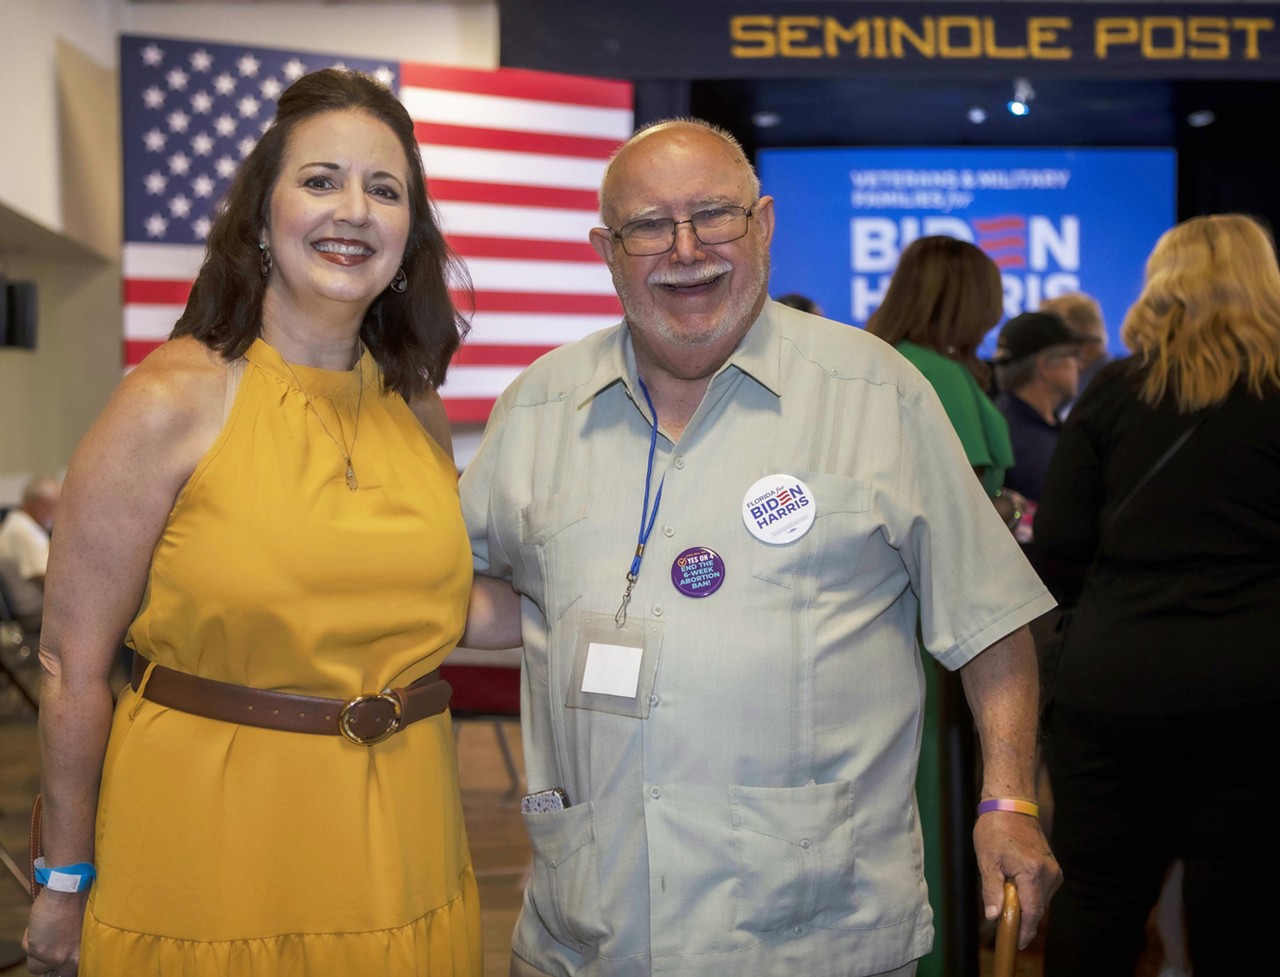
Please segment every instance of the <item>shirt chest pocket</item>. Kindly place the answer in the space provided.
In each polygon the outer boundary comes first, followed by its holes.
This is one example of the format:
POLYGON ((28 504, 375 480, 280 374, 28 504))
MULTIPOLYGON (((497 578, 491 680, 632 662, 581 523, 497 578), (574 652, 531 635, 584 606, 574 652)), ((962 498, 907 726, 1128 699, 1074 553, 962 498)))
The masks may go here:
POLYGON ((863 547, 875 527, 870 510, 870 487, 868 481, 837 475, 801 471, 789 472, 809 488, 816 512, 813 525, 804 536, 788 544, 772 545, 756 540, 752 552, 752 574, 758 579, 793 590, 798 579, 812 579, 820 590, 848 583, 856 571, 863 547))
POLYGON ((583 491, 562 492, 533 502, 521 510, 518 536, 524 570, 514 582, 525 593, 542 595, 542 609, 549 620, 557 620, 583 596, 585 583, 584 574, 575 571, 572 555, 575 546, 584 546, 581 536, 587 531, 586 517, 589 510, 589 498, 583 491))

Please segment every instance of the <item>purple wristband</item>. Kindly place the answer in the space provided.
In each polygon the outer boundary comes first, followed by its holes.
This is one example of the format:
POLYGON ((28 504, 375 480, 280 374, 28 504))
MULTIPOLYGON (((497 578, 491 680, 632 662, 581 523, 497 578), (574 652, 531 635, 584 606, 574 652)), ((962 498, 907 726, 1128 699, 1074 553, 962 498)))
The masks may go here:
POLYGON ((1024 814, 1033 817, 1039 817, 1039 808, 1036 803, 1019 799, 1003 798, 992 798, 981 802, 978 806, 978 816, 995 811, 1000 811, 1024 814))

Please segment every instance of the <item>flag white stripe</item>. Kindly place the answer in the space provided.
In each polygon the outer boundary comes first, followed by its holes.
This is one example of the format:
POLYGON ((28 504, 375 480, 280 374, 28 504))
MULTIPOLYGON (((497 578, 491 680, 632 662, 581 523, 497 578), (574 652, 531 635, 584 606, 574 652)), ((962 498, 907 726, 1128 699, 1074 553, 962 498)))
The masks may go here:
POLYGON ((528 132, 623 140, 632 133, 632 112, 627 109, 580 106, 570 104, 410 86, 400 88, 399 97, 413 119, 417 121, 528 132))
POLYGON ((469 258, 465 262, 476 291, 508 291, 538 293, 561 293, 591 295, 613 295, 614 289, 609 269, 603 263, 547 261, 520 259, 469 258))
POLYGON ((446 398, 496 398, 522 371, 524 367, 459 366, 450 367, 445 384, 440 389, 441 395, 446 398))
POLYGON ((578 340, 599 330, 613 326, 619 321, 620 316, 562 315, 523 313, 486 313, 479 310, 471 320, 472 329, 466 340, 466 345, 557 345, 578 340))
POLYGON ((204 248, 199 245, 176 245, 170 244, 126 242, 123 251, 123 273, 125 279, 136 278, 155 280, 193 281, 197 274, 204 255, 204 248))
POLYGON ((127 304, 124 308, 124 336, 125 340, 146 341, 166 340, 184 309, 183 305, 151 305, 127 304))
POLYGON ((439 202, 437 208, 445 234, 582 243, 587 243, 590 229, 599 224, 598 214, 589 211, 496 204, 461 202, 439 202))
POLYGON ((541 186, 596 191, 600 184, 606 160, 560 155, 554 155, 443 145, 420 144, 419 148, 428 180, 447 179, 528 186, 541 186))

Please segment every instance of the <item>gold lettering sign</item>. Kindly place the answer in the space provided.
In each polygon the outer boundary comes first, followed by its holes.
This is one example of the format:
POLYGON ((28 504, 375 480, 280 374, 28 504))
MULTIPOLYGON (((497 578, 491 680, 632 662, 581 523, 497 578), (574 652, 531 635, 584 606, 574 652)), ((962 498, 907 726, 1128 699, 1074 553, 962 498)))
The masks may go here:
MULTIPOLYGON (((1001 62, 1070 60, 1077 55, 1062 38, 1073 29, 1072 17, 1032 16, 1001 21, 994 17, 968 15, 959 4, 956 14, 912 17, 861 17, 850 20, 818 15, 737 15, 729 18, 730 54, 734 59, 837 59, 850 56, 870 60, 988 60, 1001 62)), ((1260 37, 1277 29, 1273 17, 1155 16, 1098 16, 1091 22, 1094 59, 1139 58, 1150 61, 1260 59, 1260 37)))

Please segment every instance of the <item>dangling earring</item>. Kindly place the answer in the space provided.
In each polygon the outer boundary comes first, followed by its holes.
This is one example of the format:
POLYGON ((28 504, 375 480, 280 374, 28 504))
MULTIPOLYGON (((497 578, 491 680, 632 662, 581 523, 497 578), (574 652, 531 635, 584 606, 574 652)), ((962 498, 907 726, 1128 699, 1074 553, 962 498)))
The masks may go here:
POLYGON ((400 267, 389 286, 393 291, 399 294, 403 294, 406 290, 407 286, 407 277, 403 267, 400 267))
POLYGON ((260 255, 260 268, 262 277, 267 279, 272 269, 272 258, 269 245, 264 241, 259 243, 260 255))

